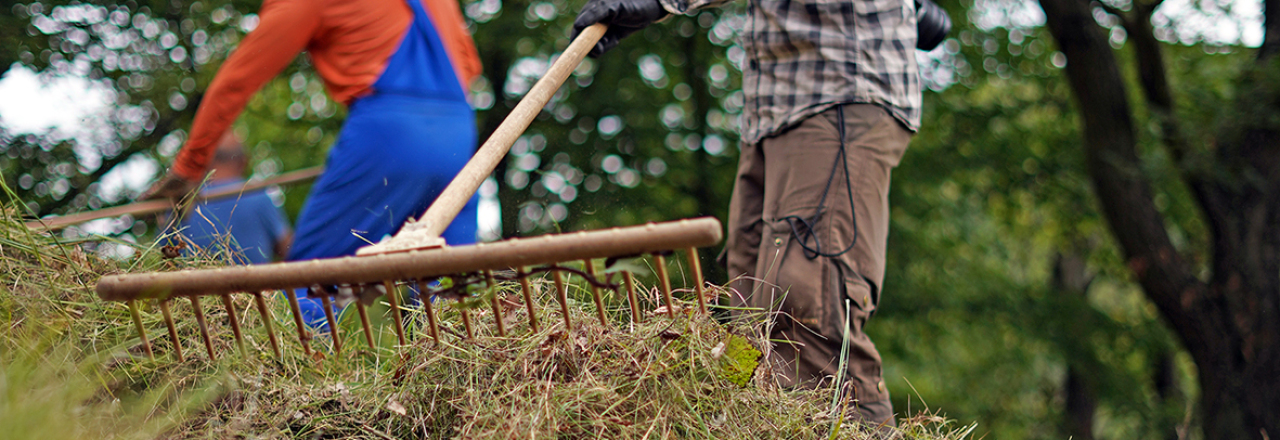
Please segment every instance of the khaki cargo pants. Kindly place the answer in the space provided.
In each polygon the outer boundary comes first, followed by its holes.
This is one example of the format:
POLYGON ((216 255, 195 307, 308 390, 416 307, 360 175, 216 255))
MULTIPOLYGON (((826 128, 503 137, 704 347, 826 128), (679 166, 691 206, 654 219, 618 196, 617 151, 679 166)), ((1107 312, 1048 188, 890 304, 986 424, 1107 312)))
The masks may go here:
POLYGON ((889 223, 888 196, 891 170, 900 162, 911 134, 880 106, 850 103, 841 109, 832 108, 758 144, 743 146, 729 213, 729 230, 726 251, 729 273, 739 297, 730 300, 732 305, 764 309, 772 314, 771 338, 784 342, 775 343, 767 364, 783 386, 810 388, 833 383, 838 372, 843 341, 848 341, 845 394, 858 401, 858 414, 869 422, 894 424, 892 407, 883 381, 880 356, 863 329, 879 303, 889 223), (845 127, 844 161, 840 161, 840 111, 845 127))

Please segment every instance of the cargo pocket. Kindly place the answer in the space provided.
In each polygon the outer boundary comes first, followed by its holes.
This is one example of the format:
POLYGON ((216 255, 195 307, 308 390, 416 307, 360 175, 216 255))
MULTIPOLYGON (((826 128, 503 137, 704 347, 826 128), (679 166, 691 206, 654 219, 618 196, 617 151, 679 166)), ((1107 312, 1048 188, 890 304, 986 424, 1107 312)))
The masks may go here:
POLYGON ((822 260, 810 260, 804 257, 803 251, 794 241, 790 227, 786 221, 774 221, 765 223, 763 239, 760 243, 756 274, 760 274, 763 281, 753 296, 752 306, 775 312, 775 330, 792 329, 797 323, 818 332, 824 318, 821 314, 823 282, 827 277, 820 267, 822 260))
POLYGON ((879 402, 888 398, 882 377, 881 359, 873 343, 864 331, 867 322, 877 309, 878 299, 877 288, 844 262, 839 260, 830 260, 830 264, 839 274, 840 290, 839 294, 840 306, 832 308, 843 313, 847 312, 847 321, 843 315, 834 321, 841 325, 839 337, 849 344, 848 374, 850 382, 856 392, 855 397, 865 402, 879 402), (843 324, 847 322, 849 334, 845 341, 843 324))
POLYGON ((827 301, 825 305, 829 316, 824 317, 824 322, 828 323, 823 333, 838 340, 843 339, 845 323, 847 322, 854 337, 861 334, 866 323, 875 310, 877 301, 872 293, 873 289, 859 274, 840 259, 822 258, 825 267, 828 274, 825 288, 827 301))

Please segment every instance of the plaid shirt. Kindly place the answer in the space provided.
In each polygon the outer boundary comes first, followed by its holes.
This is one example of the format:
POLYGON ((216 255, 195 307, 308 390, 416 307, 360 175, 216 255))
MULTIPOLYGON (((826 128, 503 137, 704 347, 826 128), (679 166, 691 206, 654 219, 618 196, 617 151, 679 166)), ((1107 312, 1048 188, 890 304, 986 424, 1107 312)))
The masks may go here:
MULTIPOLYGON (((922 99, 920 82, 914 51, 917 37, 915 8, 913 0, 749 0, 750 11, 742 44, 747 53, 743 84, 744 95, 743 141, 752 144, 838 104, 867 103, 881 105, 913 132, 920 127, 922 99)), ((702 8, 723 4, 730 0, 660 0, 665 9, 675 14, 690 14, 702 8)))

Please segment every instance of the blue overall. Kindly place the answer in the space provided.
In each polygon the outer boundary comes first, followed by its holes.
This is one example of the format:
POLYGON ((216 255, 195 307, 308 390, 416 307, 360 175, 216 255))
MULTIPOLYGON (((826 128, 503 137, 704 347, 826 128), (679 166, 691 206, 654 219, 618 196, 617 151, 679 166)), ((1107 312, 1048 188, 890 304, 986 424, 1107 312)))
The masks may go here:
MULTIPOLYGON (((389 59, 385 71, 373 85, 373 93, 353 101, 341 133, 326 159, 326 170, 311 190, 296 226, 296 239, 287 259, 292 261, 353 255, 360 248, 394 234, 409 219, 419 217, 474 154, 477 137, 474 116, 438 33, 419 0, 406 0, 413 12, 413 20, 400 45, 389 59)), ((475 243, 477 225, 477 198, 473 196, 442 236, 450 246, 475 243)), ((305 288, 297 292, 305 321, 315 329, 328 329, 320 300, 305 297, 305 288)))

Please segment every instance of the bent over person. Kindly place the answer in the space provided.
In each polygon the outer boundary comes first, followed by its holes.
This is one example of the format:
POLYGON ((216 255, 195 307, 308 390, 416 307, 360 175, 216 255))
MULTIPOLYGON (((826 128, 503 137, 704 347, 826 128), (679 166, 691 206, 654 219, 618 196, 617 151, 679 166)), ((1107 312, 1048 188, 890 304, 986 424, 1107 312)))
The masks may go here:
MULTIPOLYGON (((296 224, 296 237, 287 259, 298 260, 353 255, 358 248, 394 233, 409 217, 420 215, 473 155, 476 143, 474 115, 466 100, 467 86, 480 72, 479 60, 456 0, 263 0, 258 27, 249 33, 218 71, 203 98, 188 139, 167 174, 148 191, 148 197, 183 197, 203 178, 218 137, 234 122, 250 97, 305 49, 332 99, 347 105, 349 112, 341 132, 326 161, 326 171, 314 185, 296 224)), ((476 200, 472 199, 442 236, 451 244, 473 244, 477 227, 476 200)), ((302 301, 309 324, 324 323, 323 309, 314 301, 302 301)))
MULTIPOLYGON (((238 264, 264 264, 286 256, 292 241, 292 229, 281 209, 264 190, 256 190, 217 200, 205 200, 192 207, 180 224, 178 232, 195 247, 188 250, 210 253, 219 253, 231 262, 238 264)), ((208 184, 201 191, 206 194, 221 190, 243 187, 246 183, 244 177, 249 161, 239 137, 229 131, 220 140, 210 163, 212 173, 208 184)))
MULTIPOLYGON (((863 330, 881 298, 889 220, 888 194, 891 170, 898 164, 914 131, 920 126, 922 99, 914 49, 935 47, 949 29, 949 20, 935 4, 922 9, 908 0, 752 0, 741 43, 747 54, 743 81, 744 103, 739 167, 730 206, 726 253, 729 272, 739 296, 732 303, 774 312, 771 339, 780 340, 767 361, 784 386, 813 387, 842 378, 843 394, 857 404, 857 416, 869 423, 896 425, 882 373, 880 356, 863 330), (937 22, 917 32, 918 12, 937 22), (842 349, 846 349, 845 370, 840 372, 842 349)), ((593 51, 596 56, 618 44, 620 39, 670 14, 696 14, 698 9, 723 3, 728 0, 590 0, 574 22, 577 31, 598 22, 610 27, 593 51)))

